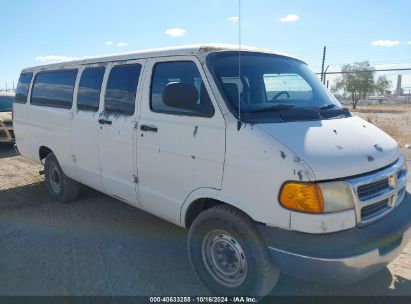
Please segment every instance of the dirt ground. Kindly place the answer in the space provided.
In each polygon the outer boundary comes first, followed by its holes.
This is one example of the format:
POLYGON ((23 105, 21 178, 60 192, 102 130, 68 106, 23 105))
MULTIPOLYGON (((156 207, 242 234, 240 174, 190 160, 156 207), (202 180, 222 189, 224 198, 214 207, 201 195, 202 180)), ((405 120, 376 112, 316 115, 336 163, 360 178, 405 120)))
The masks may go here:
POLYGON ((374 124, 395 138, 404 150, 406 145, 411 145, 411 104, 383 104, 381 105, 359 105, 356 110, 351 110, 353 113, 374 124))
MULTIPOLYGON (((129 295, 208 295, 207 291, 197 279, 190 268, 185 245, 186 232, 182 229, 84 186, 77 201, 63 205, 53 204, 46 195, 43 179, 38 173, 42 167, 16 155, 10 145, 0 145, 0 296, 9 295, 129 295)), ((382 271, 361 282, 348 286, 328 287, 305 282, 283 275, 272 295, 368 295, 372 296, 393 295, 411 295, 411 242, 399 257, 382 271)), ((394 136, 411 159, 411 150, 404 147, 411 142, 411 107, 385 106, 360 106, 356 114, 378 125, 394 136)), ((411 184, 409 180, 407 191, 411 192, 411 184)))

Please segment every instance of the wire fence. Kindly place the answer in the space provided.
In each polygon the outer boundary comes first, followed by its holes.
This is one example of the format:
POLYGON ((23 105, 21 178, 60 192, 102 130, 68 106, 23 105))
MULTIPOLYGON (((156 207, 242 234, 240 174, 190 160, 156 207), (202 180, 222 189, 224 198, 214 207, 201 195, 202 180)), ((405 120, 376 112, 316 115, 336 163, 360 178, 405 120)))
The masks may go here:
MULTIPOLYGON (((373 72, 374 76, 373 79, 375 84, 381 76, 388 81, 388 85, 382 92, 377 90, 377 88, 371 89, 365 93, 361 93, 359 104, 403 104, 411 104, 411 68, 407 67, 402 68, 388 69, 378 69, 373 72)), ((336 83, 343 78, 344 74, 355 74, 339 71, 332 71, 324 73, 323 80, 325 86, 332 91, 336 98, 343 104, 351 104, 352 92, 347 89, 336 89, 336 83)), ((361 71, 356 71, 357 75, 361 74, 361 71)), ((318 77, 321 77, 321 73, 317 73, 318 77)), ((364 71, 364 73, 369 73, 369 71, 364 71)))
POLYGON ((14 86, 10 87, 6 86, 4 88, 0 88, 0 92, 12 92, 10 93, 14 92, 14 93, 16 92, 16 88, 14 86))

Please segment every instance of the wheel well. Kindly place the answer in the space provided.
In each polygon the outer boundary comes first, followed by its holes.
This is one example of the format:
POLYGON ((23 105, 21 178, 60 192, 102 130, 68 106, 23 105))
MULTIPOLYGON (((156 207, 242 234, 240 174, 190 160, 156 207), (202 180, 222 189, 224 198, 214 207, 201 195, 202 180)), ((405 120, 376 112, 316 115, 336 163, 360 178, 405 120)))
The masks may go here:
POLYGON ((215 206, 224 204, 226 204, 222 202, 214 199, 208 198, 200 198, 202 199, 198 199, 191 203, 186 213, 185 220, 185 225, 187 229, 190 228, 195 219, 204 211, 215 206))
POLYGON ((46 158, 49 153, 52 153, 52 150, 44 146, 41 146, 39 150, 39 159, 42 160, 46 158))

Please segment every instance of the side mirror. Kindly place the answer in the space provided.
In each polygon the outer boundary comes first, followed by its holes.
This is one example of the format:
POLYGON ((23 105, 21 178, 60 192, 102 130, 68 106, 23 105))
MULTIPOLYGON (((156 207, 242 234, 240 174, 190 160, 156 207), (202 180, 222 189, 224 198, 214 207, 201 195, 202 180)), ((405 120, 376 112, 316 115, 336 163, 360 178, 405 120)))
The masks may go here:
POLYGON ((198 96, 198 90, 194 85, 182 83, 170 83, 166 85, 163 91, 163 102, 168 106, 183 109, 191 110, 195 110, 197 104, 198 96))

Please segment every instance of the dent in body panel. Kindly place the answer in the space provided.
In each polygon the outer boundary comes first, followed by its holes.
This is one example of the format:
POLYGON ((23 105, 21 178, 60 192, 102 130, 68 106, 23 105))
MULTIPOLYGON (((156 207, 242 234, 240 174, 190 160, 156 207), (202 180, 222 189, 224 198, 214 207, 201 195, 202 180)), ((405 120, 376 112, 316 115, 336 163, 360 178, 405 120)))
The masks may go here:
POLYGON ((315 178, 310 167, 296 154, 294 152, 294 166, 298 166, 297 167, 293 169, 293 174, 297 176, 298 176, 299 181, 304 182, 310 182, 315 180, 315 178))
MULTIPOLYGON (((300 157, 311 167, 317 180, 326 180, 339 178, 343 178, 377 170, 395 161, 399 156, 398 144, 388 135, 383 132, 376 127, 357 117, 317 121, 276 124, 259 124, 257 127, 283 144, 300 157)), ((298 157, 294 159, 298 163, 298 157)))
POLYGON ((375 144, 374 147, 378 152, 383 152, 383 148, 378 144, 375 144))

